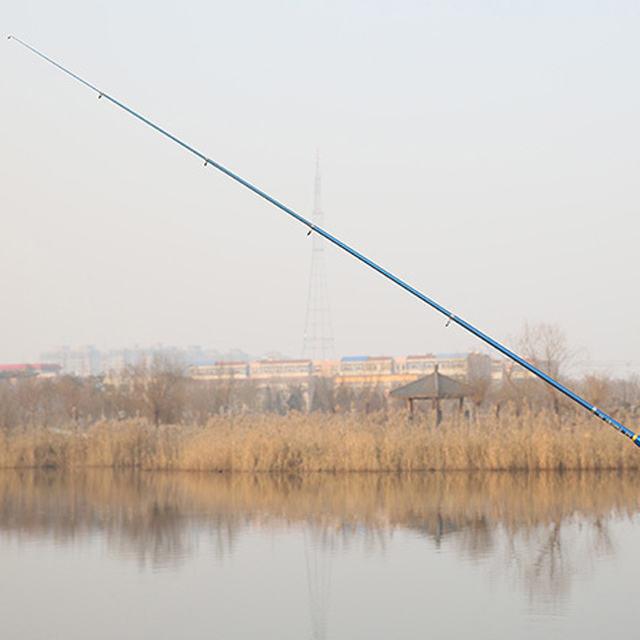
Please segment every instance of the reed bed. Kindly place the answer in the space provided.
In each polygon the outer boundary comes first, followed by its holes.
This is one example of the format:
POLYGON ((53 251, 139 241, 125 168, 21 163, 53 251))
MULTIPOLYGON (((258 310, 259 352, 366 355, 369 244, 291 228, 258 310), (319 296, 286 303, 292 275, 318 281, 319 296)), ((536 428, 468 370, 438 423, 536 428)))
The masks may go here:
MULTIPOLYGON (((626 439, 596 420, 571 415, 561 420, 551 412, 536 413, 525 410, 518 415, 482 416, 467 420, 462 415, 451 415, 439 426, 428 416, 409 421, 405 414, 336 414, 332 415, 291 413, 283 417, 271 414, 216 417, 203 426, 187 425, 165 425, 156 427, 146 421, 98 422, 86 429, 71 428, 59 430, 13 430, 0 435, 0 468, 68 468, 95 467, 127 469, 268 473, 295 475, 317 472, 339 473, 355 472, 494 471, 597 470, 602 469, 640 469, 640 451, 626 439)), ((629 423, 630 428, 637 430, 637 425, 629 423)))

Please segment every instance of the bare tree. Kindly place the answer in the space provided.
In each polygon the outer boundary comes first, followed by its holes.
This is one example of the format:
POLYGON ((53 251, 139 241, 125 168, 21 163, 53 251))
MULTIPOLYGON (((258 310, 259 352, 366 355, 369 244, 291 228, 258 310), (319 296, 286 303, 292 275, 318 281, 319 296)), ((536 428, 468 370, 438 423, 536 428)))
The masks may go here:
POLYGON ((318 411, 329 413, 334 413, 336 410, 336 396, 333 381, 330 377, 320 376, 322 377, 311 377, 309 384, 309 399, 308 408, 309 412, 318 411))
POLYGON ((142 358, 139 364, 130 367, 126 374, 130 390, 139 412, 146 416, 157 426, 161 423, 175 423, 181 421, 184 404, 184 385, 185 379, 184 368, 178 360, 156 352, 151 358, 142 358))
POLYGON ((10 380, 4 380, 0 379, 0 429, 9 430, 18 425, 19 421, 19 408, 16 397, 15 386, 10 380))
MULTIPOLYGON (((567 370, 575 355, 574 350, 569 347, 565 334, 557 325, 548 323, 529 324, 525 323, 520 337, 518 341, 519 349, 524 358, 537 368, 556 380, 561 381, 566 375, 567 370)), ((531 399, 544 402, 543 398, 551 402, 555 412, 559 413, 562 403, 562 398, 552 387, 541 382, 530 380, 523 385, 531 399), (538 397, 543 388, 542 397, 538 397)))
POLYGON ((529 324, 525 323, 518 342, 520 351, 529 362, 554 379, 560 378, 566 374, 566 369, 576 354, 569 346, 565 334, 557 325, 548 323, 529 324))
POLYGON ((486 399, 490 389, 492 380, 491 377, 491 371, 486 369, 477 358, 470 358, 467 379, 467 385, 471 391, 471 397, 476 407, 479 407, 486 399))

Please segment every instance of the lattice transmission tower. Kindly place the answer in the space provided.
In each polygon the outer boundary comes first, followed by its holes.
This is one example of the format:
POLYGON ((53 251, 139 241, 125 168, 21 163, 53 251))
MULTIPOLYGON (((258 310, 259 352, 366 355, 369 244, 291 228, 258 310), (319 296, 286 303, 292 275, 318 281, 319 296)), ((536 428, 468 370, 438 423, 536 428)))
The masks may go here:
MULTIPOLYGON (((303 338, 302 357, 317 360, 333 359, 335 355, 334 339, 329 304, 327 283, 324 259, 324 239, 317 234, 312 234, 312 254, 309 281, 306 318, 303 338)), ((312 223, 321 227, 324 223, 324 215, 321 204, 321 177, 319 156, 317 153, 316 162, 316 171, 314 193, 314 207, 312 215, 312 223)))

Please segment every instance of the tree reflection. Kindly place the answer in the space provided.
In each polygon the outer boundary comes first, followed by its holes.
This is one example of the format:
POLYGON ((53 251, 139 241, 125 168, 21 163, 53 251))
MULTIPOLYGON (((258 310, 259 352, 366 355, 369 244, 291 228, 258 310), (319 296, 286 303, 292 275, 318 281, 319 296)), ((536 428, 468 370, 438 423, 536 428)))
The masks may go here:
POLYGON ((587 514, 581 515, 575 514, 564 518, 558 516, 554 521, 545 523, 520 531, 515 531, 505 537, 504 552, 497 562, 504 562, 508 570, 514 574, 517 582, 523 584, 532 602, 539 606, 546 603, 553 606, 563 602, 577 576, 591 573, 599 558, 615 553, 615 546, 610 529, 611 519, 587 514))

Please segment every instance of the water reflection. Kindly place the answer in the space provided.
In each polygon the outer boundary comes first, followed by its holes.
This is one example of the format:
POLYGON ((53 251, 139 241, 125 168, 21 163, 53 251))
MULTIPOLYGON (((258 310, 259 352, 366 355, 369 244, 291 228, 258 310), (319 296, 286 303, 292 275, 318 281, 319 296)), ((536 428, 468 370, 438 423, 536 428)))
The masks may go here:
POLYGON ((446 546, 473 563, 492 558, 496 571, 507 572, 526 589, 533 601, 557 601, 568 591, 577 573, 587 571, 598 557, 616 552, 609 525, 612 519, 629 516, 638 510, 637 476, 614 473, 534 474, 448 474, 311 476, 295 479, 266 475, 160 474, 89 471, 61 472, 42 470, 0 472, 0 534, 5 537, 48 539, 61 546, 99 534, 112 554, 134 558, 142 565, 157 568, 177 567, 196 552, 202 543, 213 544, 217 558, 232 556, 239 539, 251 529, 300 528, 304 533, 306 567, 315 637, 324 638, 331 580, 330 557, 355 545, 371 553, 383 553, 395 531, 404 531, 427 541, 433 549, 446 546))

